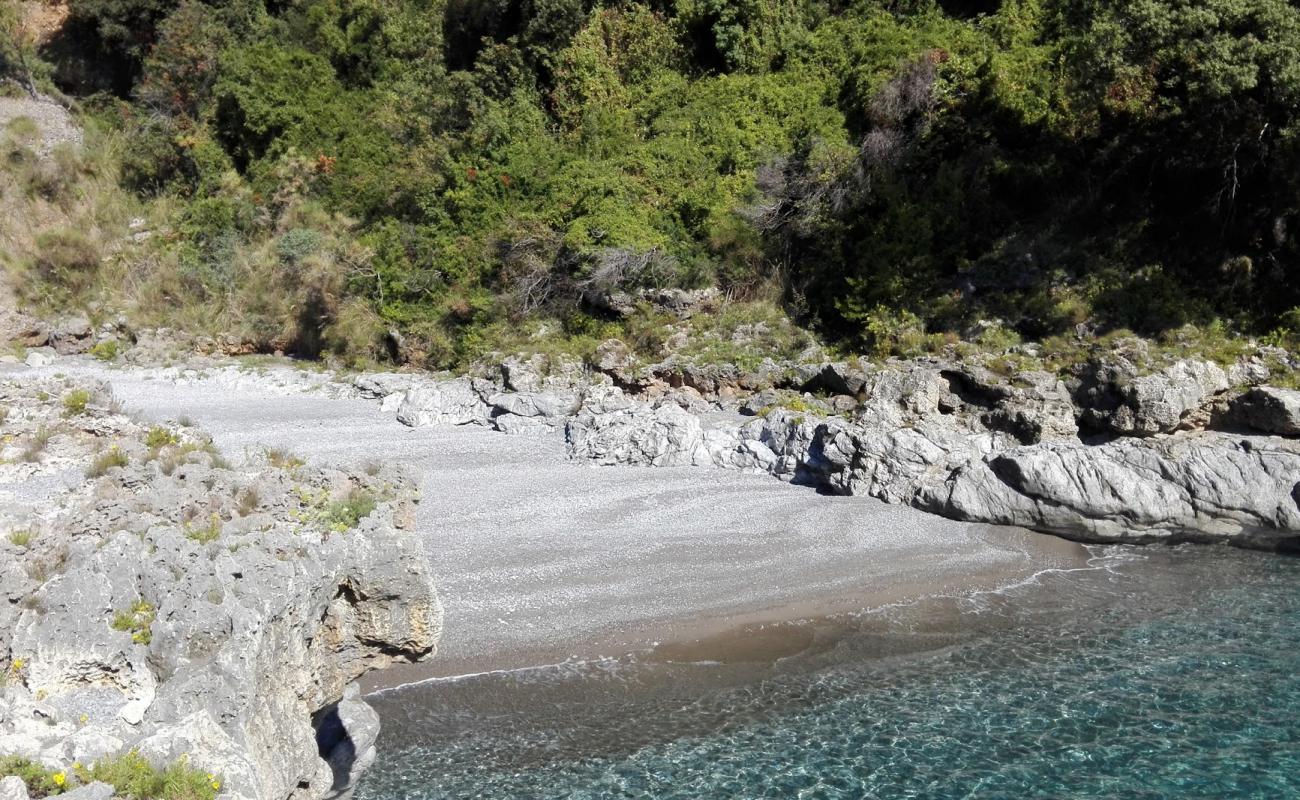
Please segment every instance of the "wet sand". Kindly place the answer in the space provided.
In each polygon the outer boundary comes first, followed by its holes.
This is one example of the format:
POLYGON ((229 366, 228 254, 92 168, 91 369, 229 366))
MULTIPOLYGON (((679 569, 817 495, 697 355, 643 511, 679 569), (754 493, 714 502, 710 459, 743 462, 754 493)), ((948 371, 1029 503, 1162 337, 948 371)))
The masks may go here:
POLYGON ((250 379, 221 376, 181 385, 156 371, 59 364, 46 371, 82 372, 107 380, 128 409, 159 420, 187 416, 210 433, 230 458, 264 447, 283 447, 315 462, 354 466, 377 460, 403 462, 418 476, 423 494, 417 516, 445 605, 446 624, 438 655, 428 663, 374 673, 362 687, 371 690, 428 678, 524 667, 654 648, 664 658, 771 658, 798 647, 807 627, 783 622, 818 619, 918 598, 991 589, 1020 582, 1042 571, 1082 566, 1089 552, 1077 544, 1020 529, 955 522, 867 498, 829 497, 764 476, 705 468, 603 468, 566 459, 560 437, 512 437, 479 428, 406 428, 375 402, 288 394, 250 379))

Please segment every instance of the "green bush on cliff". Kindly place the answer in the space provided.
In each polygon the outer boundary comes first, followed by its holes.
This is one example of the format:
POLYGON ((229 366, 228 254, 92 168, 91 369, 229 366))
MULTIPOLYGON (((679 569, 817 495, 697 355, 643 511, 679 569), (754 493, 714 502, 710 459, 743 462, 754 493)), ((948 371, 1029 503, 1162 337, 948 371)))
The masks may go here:
MULTIPOLYGON (((683 0, 673 3, 538 0, 522 3, 307 0, 292 4, 74 0, 69 38, 85 40, 78 59, 101 59, 118 100, 98 96, 90 109, 132 143, 117 155, 125 183, 147 199, 159 234, 125 247, 109 223, 46 230, 31 249, 24 292, 54 306, 77 305, 95 292, 117 292, 143 321, 237 335, 257 348, 362 361, 390 356, 401 333, 404 357, 442 368, 516 342, 525 323, 560 340, 527 346, 584 349, 596 330, 635 340, 638 321, 613 319, 584 300, 594 292, 713 285, 740 302, 777 300, 786 314, 850 348, 881 354, 923 353, 993 324, 1006 334, 994 343, 1127 327, 1149 335, 1218 319, 1254 333, 1289 330, 1281 315, 1300 304, 1299 170, 1300 10, 1284 0, 1131 0, 1102 4, 1023 0, 980 4, 911 0, 829 4, 816 0, 683 0), (579 333, 568 320, 594 319, 579 333)), ((53 46, 54 75, 85 74, 85 65, 53 46)), ((76 195, 43 171, 34 194, 76 195)))
POLYGON ((15 775, 23 781, 31 797, 40 798, 55 796, 83 785, 98 781, 111 784, 117 796, 134 800, 215 800, 221 788, 220 777, 189 767, 186 759, 181 759, 161 770, 134 750, 119 756, 102 758, 88 765, 73 764, 63 769, 50 769, 30 760, 14 756, 0 756, 0 775, 15 775))

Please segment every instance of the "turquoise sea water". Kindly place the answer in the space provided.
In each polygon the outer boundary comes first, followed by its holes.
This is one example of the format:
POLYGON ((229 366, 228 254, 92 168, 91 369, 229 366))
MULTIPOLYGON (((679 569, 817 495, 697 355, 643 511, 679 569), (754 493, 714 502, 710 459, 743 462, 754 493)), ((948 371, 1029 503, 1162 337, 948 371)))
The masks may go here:
POLYGON ((1300 798, 1300 559, 1215 548, 1100 550, 1096 569, 1052 574, 1007 591, 879 609, 817 628, 816 644, 775 663, 666 663, 649 656, 431 682, 376 697, 385 724, 379 758, 357 792, 360 800, 407 798, 1257 798, 1300 798))

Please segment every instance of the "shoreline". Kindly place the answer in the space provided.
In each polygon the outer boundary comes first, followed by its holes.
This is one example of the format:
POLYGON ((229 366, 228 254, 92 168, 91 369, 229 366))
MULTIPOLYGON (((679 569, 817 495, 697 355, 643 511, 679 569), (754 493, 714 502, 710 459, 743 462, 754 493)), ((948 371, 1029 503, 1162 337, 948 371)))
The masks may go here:
POLYGON ((377 401, 324 396, 317 386, 295 394, 277 381, 292 376, 179 376, 138 369, 110 369, 61 363, 108 381, 126 407, 156 419, 186 415, 212 434, 217 445, 232 454, 268 447, 283 448, 311 462, 361 466, 379 457, 412 470, 423 487, 416 518, 447 615, 438 657, 420 668, 371 673, 365 691, 441 676, 560 662, 574 656, 617 656, 653 645, 691 647, 693 642, 723 641, 735 631, 804 619, 819 619, 928 595, 968 593, 1011 585, 1043 570, 1086 563, 1088 550, 1074 542, 1024 529, 958 522, 868 497, 827 495, 762 474, 698 467, 602 467, 569 458, 557 436, 505 436, 480 426, 407 428, 377 401))
MULTIPOLYGON (((1046 575, 1105 568, 1096 562, 1103 557, 1089 546, 1026 530, 994 529, 995 533, 1021 537, 1046 560, 1031 569, 996 568, 966 575, 954 574, 937 583, 902 583, 875 589, 863 587, 850 592, 809 598, 793 603, 738 609, 728 614, 710 615, 683 609, 680 615, 652 620, 635 629, 608 636, 571 641, 566 647, 531 646, 460 659, 445 654, 422 664, 401 664, 370 674, 359 683, 366 696, 386 694, 426 684, 631 657, 643 662, 671 664, 704 663, 765 667, 790 657, 803 657, 834 647, 842 638, 860 633, 863 618, 895 608, 937 607, 986 595, 994 595, 1031 585, 1046 575)), ((928 622, 941 624, 936 617, 928 622)))

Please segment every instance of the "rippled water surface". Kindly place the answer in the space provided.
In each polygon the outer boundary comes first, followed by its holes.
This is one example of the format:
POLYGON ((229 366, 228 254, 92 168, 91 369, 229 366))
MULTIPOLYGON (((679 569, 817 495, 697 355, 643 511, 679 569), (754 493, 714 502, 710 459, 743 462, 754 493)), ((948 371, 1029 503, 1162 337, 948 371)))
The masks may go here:
POLYGON ((799 653, 773 663, 722 661, 667 663, 662 654, 440 681, 389 692, 375 699, 385 724, 378 760, 357 792, 360 800, 403 798, 859 798, 1064 797, 1077 798, 1300 797, 1300 559, 1207 548, 1109 550, 1099 554, 1097 569, 1046 575, 1032 584, 996 593, 869 611, 850 619, 794 626, 773 633, 799 643, 799 653))

